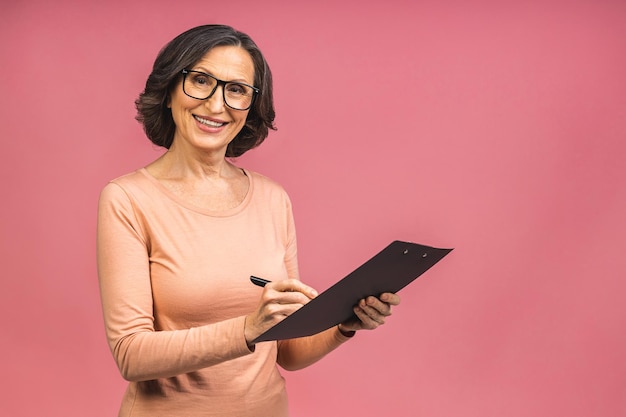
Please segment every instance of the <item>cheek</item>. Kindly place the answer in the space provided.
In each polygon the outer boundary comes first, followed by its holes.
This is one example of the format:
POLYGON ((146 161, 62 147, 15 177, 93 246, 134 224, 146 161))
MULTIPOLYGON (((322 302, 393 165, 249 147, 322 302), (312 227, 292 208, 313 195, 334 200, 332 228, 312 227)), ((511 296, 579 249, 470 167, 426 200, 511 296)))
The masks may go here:
POLYGON ((187 100, 176 95, 174 95, 169 98, 168 106, 172 114, 173 119, 177 126, 180 126, 180 123, 184 123, 190 112, 193 108, 197 107, 198 103, 191 101, 187 100))
POLYGON ((247 125, 249 113, 249 111, 245 111, 247 112, 242 112, 244 113, 240 115, 240 119, 238 119, 239 123, 242 127, 246 125, 247 125))

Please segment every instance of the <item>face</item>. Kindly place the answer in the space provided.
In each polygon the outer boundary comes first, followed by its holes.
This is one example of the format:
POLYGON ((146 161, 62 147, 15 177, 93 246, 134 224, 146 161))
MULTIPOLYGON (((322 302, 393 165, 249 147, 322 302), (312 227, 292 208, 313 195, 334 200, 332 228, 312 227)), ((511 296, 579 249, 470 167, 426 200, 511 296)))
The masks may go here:
MULTIPOLYGON (((182 90, 182 79, 171 92, 169 104, 176 127, 173 143, 169 150, 186 149, 190 151, 198 151, 225 154, 228 145, 244 126, 249 110, 244 111, 232 109, 224 104, 223 86, 219 86, 215 92, 209 99, 200 100, 187 96, 182 90)), ((212 49, 199 61, 192 67, 187 69, 207 73, 221 80, 242 82, 254 86, 254 65, 249 53, 240 47, 230 46, 220 46, 212 49)))

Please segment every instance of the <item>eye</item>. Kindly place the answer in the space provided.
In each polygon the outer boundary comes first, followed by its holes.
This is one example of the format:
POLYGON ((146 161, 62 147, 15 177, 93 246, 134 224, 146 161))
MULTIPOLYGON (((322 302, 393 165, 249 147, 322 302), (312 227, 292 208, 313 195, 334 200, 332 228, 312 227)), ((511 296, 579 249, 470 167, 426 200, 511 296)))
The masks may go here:
POLYGON ((250 88, 244 85, 235 83, 230 83, 226 85, 227 92, 228 94, 241 96, 246 95, 248 95, 250 88))
POLYGON ((203 86, 209 84, 209 79, 210 78, 205 75, 201 74, 193 73, 191 79, 194 85, 203 86))

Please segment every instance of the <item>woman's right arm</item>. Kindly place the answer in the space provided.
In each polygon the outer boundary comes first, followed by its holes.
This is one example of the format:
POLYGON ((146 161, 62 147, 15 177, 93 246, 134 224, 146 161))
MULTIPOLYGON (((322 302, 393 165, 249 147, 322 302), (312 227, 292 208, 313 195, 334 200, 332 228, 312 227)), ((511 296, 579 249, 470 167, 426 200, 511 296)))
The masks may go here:
POLYGON ((252 353, 244 337, 245 317, 238 317, 209 325, 174 331, 155 331, 149 259, 149 239, 137 216, 130 198, 118 184, 110 183, 102 190, 98 210, 97 241, 97 255, 98 273, 105 326, 109 345, 122 376, 129 381, 135 381, 169 377, 203 368, 252 353))

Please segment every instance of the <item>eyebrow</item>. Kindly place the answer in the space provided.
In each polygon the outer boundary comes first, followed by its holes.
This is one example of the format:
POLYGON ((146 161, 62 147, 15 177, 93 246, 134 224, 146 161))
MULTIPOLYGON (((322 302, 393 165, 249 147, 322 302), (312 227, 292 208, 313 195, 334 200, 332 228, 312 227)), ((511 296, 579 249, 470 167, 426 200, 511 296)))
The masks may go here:
MULTIPOLYGON (((222 81, 236 83, 241 83, 252 86, 254 85, 253 82, 250 82, 245 79, 235 79, 231 80, 224 80, 222 81)), ((199 71, 207 74, 219 79, 219 78, 205 68, 201 67, 195 67, 191 69, 194 71, 199 71)))

